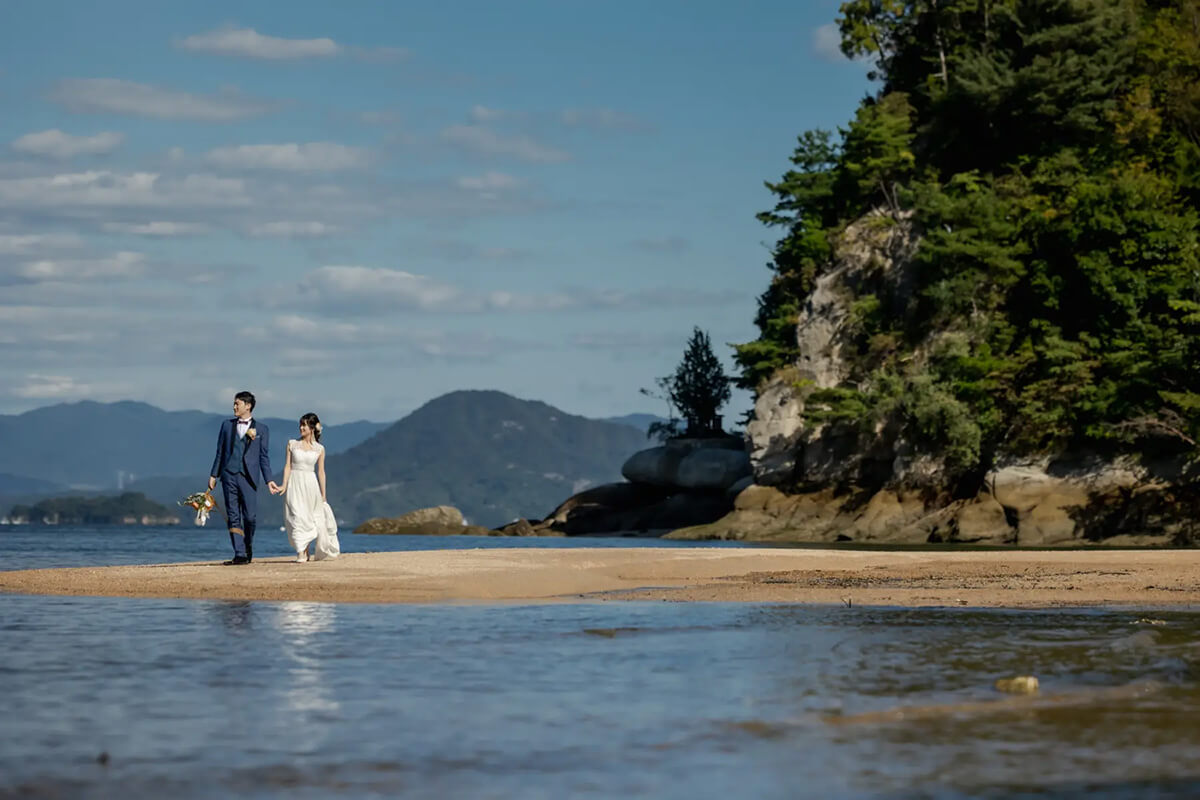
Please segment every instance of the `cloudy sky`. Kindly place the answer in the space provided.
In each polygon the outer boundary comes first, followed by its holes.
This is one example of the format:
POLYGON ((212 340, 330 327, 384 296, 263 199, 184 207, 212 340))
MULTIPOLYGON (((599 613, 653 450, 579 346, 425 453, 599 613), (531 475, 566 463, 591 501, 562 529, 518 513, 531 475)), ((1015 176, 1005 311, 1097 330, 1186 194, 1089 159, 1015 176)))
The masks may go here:
MULTIPOLYGON (((397 419, 439 394, 462 388, 497 389, 593 417, 666 409, 637 392, 673 370, 694 325, 706 329, 731 373, 730 343, 753 339, 756 298, 767 282, 768 245, 778 236, 753 218, 773 202, 762 182, 783 174, 798 132, 843 124, 868 87, 863 68, 840 57, 832 25, 840 0, 579 0, 191 3, 120 0, 97 4, 41 0, 5 4, 0 21, 0 414, 82 399, 139 399, 169 409, 226 410, 235 389, 254 390, 265 414, 291 417, 313 409, 329 422, 397 419)), ((741 393, 726 411, 731 418, 750 406, 741 393)))

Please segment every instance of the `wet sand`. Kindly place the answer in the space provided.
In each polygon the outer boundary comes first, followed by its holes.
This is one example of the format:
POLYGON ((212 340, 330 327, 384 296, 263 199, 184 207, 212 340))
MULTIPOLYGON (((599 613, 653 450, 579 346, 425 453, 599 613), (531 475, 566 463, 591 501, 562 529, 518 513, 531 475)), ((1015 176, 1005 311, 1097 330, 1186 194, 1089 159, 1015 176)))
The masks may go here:
POLYGON ((61 595, 376 603, 525 602, 595 602, 621 600, 764 602, 905 606, 1038 607, 1089 606, 1200 607, 1200 550, 974 551, 877 551, 826 549, 699 549, 641 548, 493 549, 347 554, 333 561, 298 564, 283 558, 258 560, 247 566, 224 566, 218 561, 181 564, 52 569, 0 572, 0 592, 61 595))

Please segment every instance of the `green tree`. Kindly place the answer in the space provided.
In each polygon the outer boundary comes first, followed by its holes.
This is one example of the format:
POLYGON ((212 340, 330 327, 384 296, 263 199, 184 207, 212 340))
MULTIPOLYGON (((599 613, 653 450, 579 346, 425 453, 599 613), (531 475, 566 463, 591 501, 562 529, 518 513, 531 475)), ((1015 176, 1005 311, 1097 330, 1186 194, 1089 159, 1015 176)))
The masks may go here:
POLYGON ((1107 446, 1151 439, 1193 446, 1200 434, 1200 248, 1200 0, 846 0, 839 19, 844 53, 872 59, 879 92, 865 99, 837 138, 817 130, 801 136, 788 173, 769 187, 778 202, 758 219, 783 230, 770 259, 771 279, 759 302, 757 340, 735 346, 741 385, 751 389, 797 360, 796 320, 819 277, 836 266, 834 246, 845 227, 873 208, 902 213, 920 237, 914 261, 906 268, 903 298, 868 279, 847 298, 858 326, 848 383, 810 396, 813 421, 859 424, 871 431, 887 413, 906 422, 934 452, 949 453, 963 470, 997 452, 1047 452, 1072 444, 1107 446))
MULTIPOLYGON (((689 340, 682 359, 671 376, 660 378, 657 383, 672 409, 677 409, 687 423, 687 435, 720 433, 722 428, 718 411, 731 397, 730 381, 713 351, 708 334, 696 326, 689 340)), ((675 433, 675 426, 671 423, 668 427, 661 427, 662 432, 675 433)), ((641 390, 646 394, 653 394, 645 390, 641 390)))

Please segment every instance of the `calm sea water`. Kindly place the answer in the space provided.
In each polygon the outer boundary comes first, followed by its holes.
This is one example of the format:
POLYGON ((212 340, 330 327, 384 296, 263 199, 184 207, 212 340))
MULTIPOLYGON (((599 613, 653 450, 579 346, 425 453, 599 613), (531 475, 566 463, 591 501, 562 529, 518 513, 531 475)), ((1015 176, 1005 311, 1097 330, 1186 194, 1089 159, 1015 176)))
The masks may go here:
MULTIPOLYGON (((954 608, 916 610, 745 604, 606 603, 538 606, 330 605, 0 595, 0 797, 505 798, 815 798, 1200 797, 1200 615, 1160 610, 1013 612, 954 608), (994 691, 995 678, 1037 674, 1043 690, 1036 698, 1012 698, 994 691)), ((3 567, 213 559, 212 542, 175 532, 18 531, 0 531, 3 567)), ((344 549, 494 546, 579 546, 577 540, 419 539, 343 536, 344 549)))

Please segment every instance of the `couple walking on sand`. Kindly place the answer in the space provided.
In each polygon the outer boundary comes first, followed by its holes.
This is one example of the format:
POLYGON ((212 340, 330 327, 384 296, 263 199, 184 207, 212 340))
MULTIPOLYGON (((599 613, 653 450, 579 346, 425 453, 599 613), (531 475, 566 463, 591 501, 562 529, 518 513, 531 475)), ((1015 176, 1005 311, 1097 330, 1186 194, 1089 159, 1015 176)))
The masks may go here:
POLYGON ((272 478, 269 451, 269 428, 252 417, 256 402, 252 393, 244 391, 236 393, 233 404, 234 418, 223 421, 218 437, 216 454, 209 478, 209 491, 221 482, 233 557, 224 565, 241 565, 252 563, 257 514, 257 489, 264 484, 272 495, 283 494, 285 502, 284 517, 287 535, 298 562, 333 558, 340 554, 336 522, 326 499, 325 451, 320 442, 321 424, 316 414, 304 414, 299 421, 299 439, 288 440, 282 484, 276 484, 272 478))

